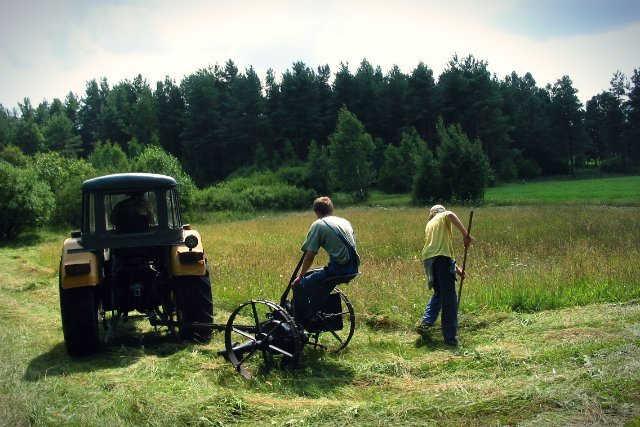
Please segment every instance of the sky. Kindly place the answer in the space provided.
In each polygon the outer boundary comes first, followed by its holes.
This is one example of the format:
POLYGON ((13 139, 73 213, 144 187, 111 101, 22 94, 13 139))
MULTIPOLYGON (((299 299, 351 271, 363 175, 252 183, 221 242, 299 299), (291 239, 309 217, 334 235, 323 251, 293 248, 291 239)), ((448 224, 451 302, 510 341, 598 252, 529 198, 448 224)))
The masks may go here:
POLYGON ((132 81, 139 73, 152 88, 167 76, 179 83, 187 76, 201 69, 232 60, 242 73, 252 66, 264 83, 267 70, 272 68, 278 78, 300 60, 314 70, 328 64, 333 75, 344 62, 354 74, 364 59, 386 73, 395 65, 408 75, 422 62, 431 69, 437 79, 454 55, 465 57, 469 55, 487 62, 489 71, 501 80, 512 71, 523 77, 529 71, 540 88, 554 83, 565 75, 570 77, 582 103, 608 89, 614 73, 619 70, 629 78, 640 65, 640 0, 272 0, 20 0, 0 0, 0 105, 12 109, 28 97, 34 107, 44 100, 64 99, 70 91, 82 99, 88 81, 106 78, 110 86, 126 79, 132 81))

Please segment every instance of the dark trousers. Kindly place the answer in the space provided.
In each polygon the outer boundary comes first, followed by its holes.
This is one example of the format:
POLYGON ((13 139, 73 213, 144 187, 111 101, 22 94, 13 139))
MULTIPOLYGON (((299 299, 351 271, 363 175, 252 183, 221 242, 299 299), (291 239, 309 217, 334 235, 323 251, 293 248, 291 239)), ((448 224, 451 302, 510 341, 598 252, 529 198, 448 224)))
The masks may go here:
POLYGON ((302 322, 311 318, 323 307, 326 302, 331 291, 336 287, 337 283, 327 284, 322 282, 332 277, 348 275, 357 273, 357 267, 351 263, 344 265, 338 264, 331 260, 327 267, 310 270, 305 276, 293 289, 293 303, 294 315, 296 319, 302 322))
POLYGON ((440 312, 442 312, 441 319, 442 333, 445 341, 455 340, 457 333, 457 324, 458 304, 455 286, 455 264, 451 258, 443 256, 439 256, 434 259, 432 266, 433 276, 433 288, 434 292, 426 308, 426 310, 422 319, 422 323, 428 323, 433 324, 436 320, 440 312))

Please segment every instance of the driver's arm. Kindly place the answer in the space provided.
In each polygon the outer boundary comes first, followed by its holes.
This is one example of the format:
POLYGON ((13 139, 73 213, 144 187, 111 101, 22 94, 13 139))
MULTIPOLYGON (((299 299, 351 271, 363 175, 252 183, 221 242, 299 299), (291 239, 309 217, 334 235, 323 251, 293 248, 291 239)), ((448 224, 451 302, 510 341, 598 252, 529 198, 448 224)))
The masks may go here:
POLYGON ((307 251, 304 256, 302 265, 298 275, 291 284, 293 288, 304 276, 312 265, 316 255, 317 254, 311 251, 307 251))

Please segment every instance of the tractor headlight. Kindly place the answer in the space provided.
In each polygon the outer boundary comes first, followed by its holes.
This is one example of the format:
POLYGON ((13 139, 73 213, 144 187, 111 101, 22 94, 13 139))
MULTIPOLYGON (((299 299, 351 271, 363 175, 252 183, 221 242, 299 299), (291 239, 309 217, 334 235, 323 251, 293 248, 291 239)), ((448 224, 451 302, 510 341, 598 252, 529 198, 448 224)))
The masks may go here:
POLYGON ((184 241, 185 245, 191 250, 196 247, 197 247, 199 242, 197 237, 194 235, 190 235, 186 237, 184 241))

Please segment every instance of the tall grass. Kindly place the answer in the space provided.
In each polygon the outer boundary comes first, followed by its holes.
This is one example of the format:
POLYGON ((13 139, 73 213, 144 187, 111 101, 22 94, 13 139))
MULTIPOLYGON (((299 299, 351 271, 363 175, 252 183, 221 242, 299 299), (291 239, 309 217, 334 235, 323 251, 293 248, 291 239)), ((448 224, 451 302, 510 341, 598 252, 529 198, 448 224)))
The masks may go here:
MULTIPOLYGON (((564 206, 532 206, 528 207, 475 207, 472 234, 475 240, 468 251, 467 274, 464 284, 461 309, 470 311, 485 308, 493 308, 520 311, 535 311, 600 302, 618 302, 640 297, 640 244, 640 207, 564 206)), ((361 313, 367 316, 383 316, 397 322, 409 322, 418 317, 428 296, 420 255, 427 210, 415 208, 351 208, 335 212, 349 219, 353 224, 362 261, 362 276, 344 288, 361 313)), ((275 216, 268 216, 241 221, 194 225, 201 233, 211 271, 216 310, 228 312, 250 298, 266 298, 278 301, 301 254, 299 248, 314 217, 310 211, 275 216)), ((55 265, 60 249, 58 244, 42 245, 43 264, 55 265)), ((466 224, 470 207, 451 207, 466 224)), ((460 264, 463 255, 462 238, 456 233, 455 246, 460 264)), ((328 260, 322 251, 315 261, 321 266, 328 260)))
MULTIPOLYGON (((631 207, 538 206, 525 208, 511 207, 484 207, 475 209, 472 234, 475 239, 468 252, 467 275, 464 284, 462 308, 471 311, 482 307, 532 311, 586 304, 594 302, 619 301, 640 297, 640 245, 636 244, 640 233, 640 208, 631 207)), ((313 214, 304 212, 242 221, 196 225, 202 235, 211 271, 217 308, 230 310, 247 299, 260 297, 278 300, 301 254, 299 248, 313 218, 313 214)), ((383 314, 399 320, 417 316, 427 295, 420 256, 427 211, 415 208, 355 208, 335 212, 351 220, 354 226, 362 261, 362 277, 348 286, 348 294, 358 305, 359 310, 371 315, 383 314)), ((49 244, 41 249, 49 263, 59 256, 59 245, 49 244)), ((468 207, 451 207, 466 224, 468 216, 468 207)), ((457 235, 455 240, 459 263, 464 250, 457 235)), ((316 259, 319 266, 327 261, 322 251, 316 259)))
MULTIPOLYGON (((529 207, 489 207, 475 208, 472 234, 475 239, 468 252, 467 275, 464 284, 461 309, 470 311, 485 308, 494 308, 521 311, 533 311, 599 302, 623 301, 640 297, 640 246, 637 241, 640 234, 640 207, 565 206, 533 206, 529 207)), ((420 256, 427 210, 415 208, 353 208, 335 211, 352 222, 362 260, 362 276, 344 289, 364 316, 383 316, 396 322, 411 322, 418 317, 428 296, 420 256)), ((194 225, 201 233, 211 270, 216 310, 228 312, 249 298, 279 299, 301 254, 299 248, 314 217, 310 211, 241 221, 194 225)), ((462 221, 467 222, 470 208, 452 206, 462 221)), ((48 245, 41 250, 50 252, 50 263, 59 254, 59 246, 48 245)), ((459 263, 463 255, 462 239, 456 234, 455 242, 459 263)), ((319 266, 326 262, 326 255, 322 252, 316 259, 319 266)))
MULTIPOLYGON (((532 311, 607 301, 621 301, 640 296, 640 247, 637 243, 640 233, 640 208, 592 207, 540 207, 523 208, 505 207, 487 207, 475 209, 473 231, 474 241, 468 252, 467 270, 462 307, 469 310, 485 307, 532 311)), ((351 220, 354 226, 362 259, 362 277, 348 287, 349 296, 368 314, 383 314, 395 317, 416 317, 421 310, 427 294, 420 255, 427 212, 423 209, 406 209, 358 208, 336 212, 351 220)), ((232 307, 240 301, 257 296, 276 298, 283 289, 299 256, 299 246, 313 217, 309 214, 301 213, 284 216, 225 224, 205 225, 201 227, 210 260, 220 306, 232 307)), ((453 207, 463 221, 467 221, 469 208, 453 207)), ((458 259, 462 258, 462 239, 456 236, 458 259)))

